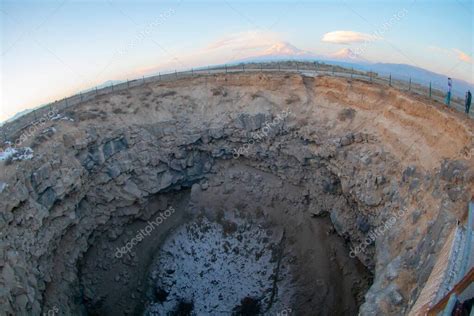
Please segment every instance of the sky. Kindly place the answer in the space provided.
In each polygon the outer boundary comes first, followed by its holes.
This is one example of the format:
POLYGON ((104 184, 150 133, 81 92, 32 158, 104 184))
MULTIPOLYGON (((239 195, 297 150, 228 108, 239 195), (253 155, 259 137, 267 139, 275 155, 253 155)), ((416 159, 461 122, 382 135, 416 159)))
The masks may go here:
POLYGON ((474 18, 473 1, 454 0, 360 1, 312 1, 256 0, 248 1, 214 0, 205 1, 191 0, 56 0, 0 1, 0 122, 12 117, 18 112, 60 99, 111 80, 121 80, 135 78, 161 71, 183 70, 205 65, 220 64, 283 51, 296 54, 302 51, 324 56, 338 56, 349 49, 364 61, 409 64, 473 83, 473 56, 474 18))

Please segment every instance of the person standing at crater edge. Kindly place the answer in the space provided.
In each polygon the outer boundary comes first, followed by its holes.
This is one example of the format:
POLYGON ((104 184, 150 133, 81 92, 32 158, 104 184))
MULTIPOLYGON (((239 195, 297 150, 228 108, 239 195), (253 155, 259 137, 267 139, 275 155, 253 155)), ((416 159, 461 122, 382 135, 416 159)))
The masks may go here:
POLYGON ((465 113, 468 114, 469 114, 469 112, 471 104, 472 95, 469 89, 466 93, 465 104, 465 113))
POLYGON ((449 76, 448 78, 448 90, 446 96, 446 104, 449 108, 450 104, 451 95, 452 85, 452 80, 449 76))

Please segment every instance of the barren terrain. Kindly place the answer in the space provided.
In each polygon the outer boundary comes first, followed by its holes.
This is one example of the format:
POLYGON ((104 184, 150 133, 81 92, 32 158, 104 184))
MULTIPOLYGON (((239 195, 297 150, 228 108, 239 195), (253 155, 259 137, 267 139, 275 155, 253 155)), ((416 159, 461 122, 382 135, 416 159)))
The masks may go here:
MULTIPOLYGON (((394 89, 355 80, 276 73, 235 74, 203 76, 146 85, 99 97, 59 114, 65 119, 52 120, 21 146, 33 149, 32 158, 1 161, 0 190, 1 268, 0 315, 35 315, 57 308, 63 315, 90 314, 110 315, 151 313, 178 308, 217 312, 219 307, 204 305, 196 294, 194 304, 176 304, 180 299, 188 303, 193 297, 177 297, 177 289, 167 288, 165 296, 159 289, 171 282, 156 265, 181 260, 183 254, 171 252, 173 242, 184 246, 184 231, 203 221, 212 229, 215 243, 229 243, 235 251, 247 251, 249 255, 240 259, 255 270, 241 269, 239 273, 268 273, 268 280, 248 291, 251 298, 223 296, 226 307, 236 304, 234 311, 250 306, 260 313, 290 310, 298 315, 398 315, 408 313, 416 300, 452 227, 465 218, 467 204, 474 194, 473 121, 461 113, 394 89), (177 210, 120 259, 113 253, 170 206, 177 210), (248 249, 237 238, 239 233, 275 235, 248 249), (261 266, 252 258, 262 252, 261 266), (229 216, 238 213, 248 222, 229 216), (361 248, 365 240, 375 235, 371 242, 361 248)), ((217 289, 228 288, 234 278, 216 278, 212 271, 203 278, 203 285, 215 280, 217 289)), ((194 284, 191 292, 200 290, 199 278, 172 279, 184 287, 194 284)), ((190 256, 205 267, 211 263, 198 256, 190 256)), ((240 287, 234 292, 243 297, 245 291, 240 287)), ((206 230, 194 234, 207 239, 206 230)), ((233 260, 230 254, 218 260, 233 260)))

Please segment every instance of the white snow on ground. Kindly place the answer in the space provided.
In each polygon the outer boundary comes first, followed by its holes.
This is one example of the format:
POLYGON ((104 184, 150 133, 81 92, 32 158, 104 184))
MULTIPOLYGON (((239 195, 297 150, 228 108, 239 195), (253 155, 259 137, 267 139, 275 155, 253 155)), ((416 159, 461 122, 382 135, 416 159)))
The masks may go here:
POLYGON ((61 120, 65 120, 69 121, 74 122, 74 119, 70 118, 66 116, 65 116, 61 118, 61 120))
MULTIPOLYGON (((179 229, 165 241, 152 273, 152 279, 157 289, 161 289, 169 293, 164 303, 156 302, 150 305, 144 315, 165 315, 174 310, 180 301, 193 302, 195 315, 216 315, 231 314, 233 309, 240 304, 241 300, 247 297, 259 299, 261 303, 261 312, 265 311, 272 294, 274 272, 277 265, 276 255, 271 249, 276 249, 279 241, 277 236, 269 237, 264 229, 237 218, 231 220, 237 224, 237 231, 226 234, 221 224, 202 218, 197 221, 187 224, 179 229)), ((275 296, 272 310, 277 311, 282 309, 282 305, 278 301, 278 296, 284 294, 281 292, 275 296)), ((287 268, 282 268, 279 275, 279 279, 289 279, 289 273, 287 268)))
POLYGON ((0 180, 0 193, 2 193, 8 186, 8 184, 4 182, 1 182, 0 180))
POLYGON ((14 148, 10 147, 9 147, 4 150, 5 151, 0 152, 0 161, 4 161, 7 160, 14 155, 17 152, 14 148))
POLYGON ((56 115, 50 118, 51 121, 62 120, 72 121, 72 122, 75 120, 66 116, 60 115, 62 114, 57 113, 56 115))
POLYGON ((57 114, 51 117, 50 120, 53 121, 58 120, 62 118, 61 114, 57 113, 57 114))
POLYGON ((54 127, 49 127, 47 128, 43 130, 42 130, 40 134, 43 135, 51 135, 56 133, 57 131, 58 130, 54 127))
POLYGON ((0 161, 4 161, 10 159, 10 157, 13 161, 22 160, 29 160, 33 158, 33 151, 32 149, 28 147, 24 147, 16 149, 12 147, 7 147, 4 151, 0 152, 0 161))

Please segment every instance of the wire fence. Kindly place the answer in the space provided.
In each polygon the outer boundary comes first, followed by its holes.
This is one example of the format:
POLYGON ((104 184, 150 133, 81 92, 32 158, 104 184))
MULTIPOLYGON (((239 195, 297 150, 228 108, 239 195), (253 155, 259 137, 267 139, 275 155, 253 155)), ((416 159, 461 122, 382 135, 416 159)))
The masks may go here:
MULTIPOLYGON (((444 104, 444 92, 430 82, 427 84, 411 78, 405 80, 391 76, 382 76, 373 72, 350 69, 339 66, 321 63, 297 62, 288 62, 249 63, 243 64, 202 67, 185 71, 177 71, 160 73, 156 75, 125 81, 104 87, 91 89, 61 100, 50 103, 21 116, 13 121, 5 123, 0 129, 0 138, 4 143, 8 141, 13 142, 24 130, 37 123, 39 119, 51 112, 63 112, 70 108, 108 94, 126 90, 131 88, 162 81, 170 81, 189 77, 242 72, 280 72, 297 73, 310 76, 322 75, 361 80, 372 83, 376 83, 418 95, 432 101, 444 104)), ((454 96, 451 100, 451 107, 464 113, 464 100, 454 96)), ((469 116, 473 117, 472 111, 469 116)))

